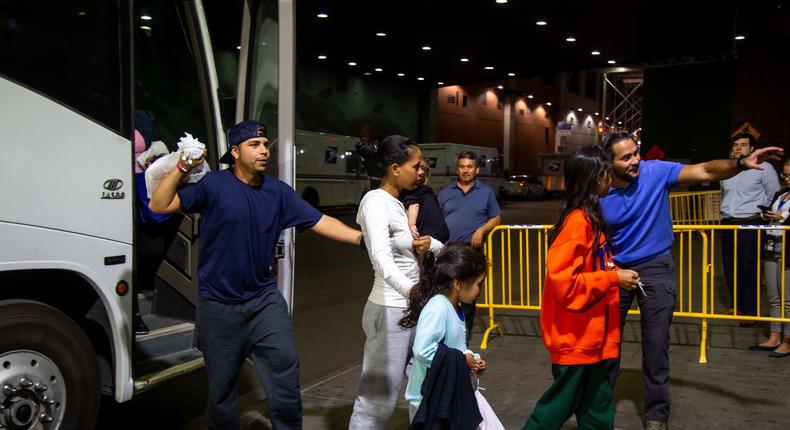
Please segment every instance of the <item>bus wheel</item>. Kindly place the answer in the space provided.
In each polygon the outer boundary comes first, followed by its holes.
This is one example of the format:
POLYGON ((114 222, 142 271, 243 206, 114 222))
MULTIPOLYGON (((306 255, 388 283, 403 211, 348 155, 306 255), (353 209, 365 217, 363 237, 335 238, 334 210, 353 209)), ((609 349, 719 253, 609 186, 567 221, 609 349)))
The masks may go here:
POLYGON ((302 194, 302 198, 308 203, 315 208, 317 208, 320 202, 318 193, 315 189, 311 188, 306 188, 302 194))
POLYGON ((100 401, 100 385, 96 357, 90 342, 78 325, 62 312, 42 303, 24 300, 10 300, 0 302, 0 402, 0 428, 11 429, 92 429, 97 417, 100 401))

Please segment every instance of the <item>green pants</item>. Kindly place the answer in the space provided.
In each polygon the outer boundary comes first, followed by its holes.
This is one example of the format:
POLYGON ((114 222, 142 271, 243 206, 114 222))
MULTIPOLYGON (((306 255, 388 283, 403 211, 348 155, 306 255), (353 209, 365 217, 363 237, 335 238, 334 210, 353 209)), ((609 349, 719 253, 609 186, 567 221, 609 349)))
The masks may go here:
POLYGON ((608 379, 609 368, 605 360, 594 364, 584 365, 552 365, 552 373, 555 381, 542 396, 536 405, 534 410, 522 430, 549 430, 560 429, 572 414, 575 414, 580 430, 594 429, 599 430, 610 430, 614 428, 614 408, 613 391, 608 379))

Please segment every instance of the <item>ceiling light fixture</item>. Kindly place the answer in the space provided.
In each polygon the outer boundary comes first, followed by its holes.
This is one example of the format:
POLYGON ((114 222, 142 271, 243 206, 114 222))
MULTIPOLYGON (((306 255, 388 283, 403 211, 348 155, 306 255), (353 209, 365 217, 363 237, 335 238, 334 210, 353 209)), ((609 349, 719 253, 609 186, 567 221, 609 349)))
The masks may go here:
POLYGON ((614 60, 608 60, 608 62, 606 63, 611 64, 616 64, 616 61, 614 60))
POLYGON ((596 56, 601 54, 600 51, 594 50, 591 52, 591 56, 592 55, 596 56))
POLYGON ((568 38, 567 36, 565 40, 568 42, 576 42, 576 38, 572 36, 569 36, 568 38))
POLYGON ((734 39, 737 40, 744 40, 746 37, 743 35, 736 35, 734 39))
POLYGON ((431 46, 427 45, 423 45, 421 49, 425 51, 430 51, 432 49, 431 46))
POLYGON ((516 76, 515 73, 511 72, 507 74, 509 77, 514 77, 516 76))
POLYGON ((501 90, 501 89, 505 88, 501 85, 498 85, 497 88, 501 90))
POLYGON ((148 21, 152 20, 152 17, 148 15, 144 15, 140 16, 140 18, 141 20, 148 21))
POLYGON ((420 81, 424 81, 424 77, 418 77, 417 80, 420 81))
POLYGON ((139 27, 141 30, 150 31, 153 29, 149 26, 141 26, 139 27))
POLYGON ((328 14, 322 12, 317 14, 317 17, 323 19, 328 18, 328 14))
POLYGON ((323 60, 327 59, 327 56, 323 55, 319 55, 317 58, 320 60, 323 60))
POLYGON ((438 84, 436 85, 444 85, 444 82, 440 81, 436 83, 438 84))
POLYGON ((508 3, 508 0, 496 0, 496 3, 499 4, 504 4, 508 3))
POLYGON ((595 112, 594 115, 597 116, 600 114, 597 112, 595 112))
POLYGON ((377 72, 381 72, 384 70, 381 68, 375 68, 374 71, 377 72))
POLYGON ((373 74, 370 72, 365 72, 364 74, 365 76, 369 76, 373 74))
POLYGON ((464 57, 459 60, 462 62, 469 62, 469 59, 464 57))
POLYGON ((357 66, 357 63, 352 61, 353 62, 348 62, 348 65, 354 67, 352 66, 357 66))
POLYGON ((236 49, 239 50, 241 50, 241 46, 239 45, 237 45, 236 49))
POLYGON ((536 25, 541 26, 545 26, 547 25, 547 21, 541 19, 541 20, 536 21, 536 25))
POLYGON ((550 102, 546 102, 545 105, 550 106, 553 104, 550 102))
POLYGON ((581 108, 577 108, 577 111, 581 112, 584 110, 581 108))
POLYGON ((494 70, 494 67, 492 66, 486 66, 485 65, 484 70, 494 70))
POLYGON ((384 37, 387 35, 385 34, 387 33, 380 32, 376 33, 376 36, 380 37, 384 37))
POLYGON ((529 99, 533 99, 535 97, 531 94, 530 94, 526 97, 529 99))
POLYGON ((403 73, 397 73, 397 76, 402 77, 406 75, 403 73))

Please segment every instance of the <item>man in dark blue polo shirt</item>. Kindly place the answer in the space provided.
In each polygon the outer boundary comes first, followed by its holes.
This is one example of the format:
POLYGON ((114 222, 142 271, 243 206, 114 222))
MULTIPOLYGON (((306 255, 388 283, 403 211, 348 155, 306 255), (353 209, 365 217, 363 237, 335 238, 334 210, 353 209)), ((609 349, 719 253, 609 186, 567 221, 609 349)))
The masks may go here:
MULTIPOLYGON (((620 292, 621 327, 624 327, 626 317, 635 295, 640 309, 643 364, 643 379, 645 390, 645 417, 648 430, 665 430, 670 413, 669 396, 669 329, 676 301, 675 270, 670 250, 674 239, 668 196, 670 188, 679 185, 690 185, 729 178, 746 169, 762 169, 760 162, 782 153, 782 149, 774 147, 761 149, 737 159, 717 160, 691 165, 655 160, 641 162, 638 146, 629 133, 613 133, 603 143, 612 156, 612 186, 608 195, 601 200, 603 215, 612 232, 616 253, 613 258, 618 266, 636 271, 644 284, 642 289, 620 292)), ((610 380, 613 385, 619 372, 620 359, 613 362, 610 380)))
POLYGON ((263 175, 269 160, 269 142, 263 125, 255 121, 243 121, 228 130, 229 151, 220 158, 220 162, 234 165, 229 169, 208 173, 199 183, 177 189, 181 179, 195 166, 200 165, 204 157, 191 163, 183 159, 152 194, 150 208, 157 213, 200 213, 200 255, 198 267, 199 295, 196 317, 197 334, 205 361, 209 383, 209 429, 239 429, 238 398, 236 388, 239 373, 246 358, 250 357, 266 393, 270 418, 274 429, 301 429, 302 417, 298 357, 286 303, 275 284, 272 258, 281 230, 292 227, 308 228, 327 238, 358 245, 362 234, 334 218, 322 214, 304 201, 286 183, 263 175))
MULTIPOLYGON (((482 247, 484 236, 494 228, 501 223, 501 211, 496 200, 494 192, 488 185, 477 180, 479 169, 477 162, 478 157, 474 152, 464 151, 459 154, 457 160, 457 168, 458 180, 447 185, 439 192, 438 199, 450 233, 448 244, 455 243, 463 243, 468 244, 477 249, 482 247)), ((476 308, 474 304, 462 304, 467 331, 467 341, 470 337, 476 308)))

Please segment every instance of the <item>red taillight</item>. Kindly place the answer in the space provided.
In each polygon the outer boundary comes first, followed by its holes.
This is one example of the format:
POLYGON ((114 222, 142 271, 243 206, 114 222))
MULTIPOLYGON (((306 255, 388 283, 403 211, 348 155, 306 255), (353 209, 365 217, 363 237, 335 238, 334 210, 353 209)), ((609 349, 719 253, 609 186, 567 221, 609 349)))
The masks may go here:
POLYGON ((521 187, 525 187, 525 182, 519 182, 519 186, 521 187))

